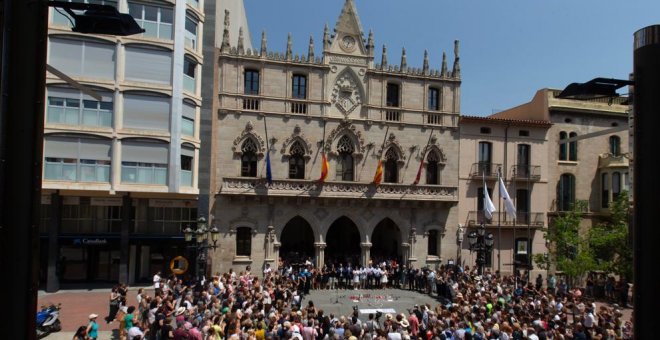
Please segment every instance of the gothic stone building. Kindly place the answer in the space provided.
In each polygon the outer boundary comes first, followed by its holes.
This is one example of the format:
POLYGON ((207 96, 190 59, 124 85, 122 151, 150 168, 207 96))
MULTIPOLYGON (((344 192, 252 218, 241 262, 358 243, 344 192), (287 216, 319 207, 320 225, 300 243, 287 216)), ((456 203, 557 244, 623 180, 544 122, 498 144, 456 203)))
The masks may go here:
POLYGON ((218 250, 211 252, 212 272, 236 269, 249 265, 256 269, 267 263, 278 266, 278 257, 295 263, 310 259, 320 266, 329 261, 365 264, 372 260, 395 258, 418 267, 445 263, 457 255, 459 122, 460 110, 460 72, 457 41, 452 69, 448 71, 445 56, 440 70, 431 70, 426 55, 421 68, 408 67, 404 50, 399 65, 388 64, 385 46, 380 64, 375 63, 373 33, 365 37, 353 0, 346 0, 332 35, 326 27, 322 44, 323 55, 317 56, 311 38, 307 55, 294 55, 290 36, 285 54, 268 51, 264 32, 259 51, 245 48, 242 31, 237 38, 230 36, 230 22, 226 19, 222 47, 217 50, 217 96, 214 100, 211 138, 210 221, 221 230, 218 250), (384 175, 380 186, 373 183, 378 161, 382 160, 384 175), (320 182, 324 154, 329 164, 326 181, 320 182), (267 158, 270 162, 272 181, 268 183, 267 158), (419 184, 413 184, 423 160, 419 184))

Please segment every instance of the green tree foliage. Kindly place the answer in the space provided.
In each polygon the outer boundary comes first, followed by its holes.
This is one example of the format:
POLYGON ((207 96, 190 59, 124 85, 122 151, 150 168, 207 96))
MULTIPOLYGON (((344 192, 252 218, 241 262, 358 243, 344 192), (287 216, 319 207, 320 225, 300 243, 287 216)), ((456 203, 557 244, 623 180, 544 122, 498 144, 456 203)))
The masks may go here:
POLYGON ((545 238, 549 243, 549 256, 545 258, 544 254, 539 254, 535 255, 534 259, 538 266, 546 270, 551 265, 555 266, 556 270, 563 272, 566 276, 571 287, 579 282, 587 272, 598 268, 589 242, 589 235, 581 232, 580 227, 580 223, 582 219, 582 212, 585 211, 586 201, 576 201, 572 211, 566 212, 554 219, 545 234, 545 238))
POLYGON ((616 200, 610 203, 610 217, 608 221, 594 226, 590 231, 589 243, 595 257, 598 269, 618 275, 623 278, 627 278, 629 283, 632 278, 633 253, 629 238, 629 229, 628 225, 629 217, 629 206, 628 193, 624 190, 616 200))

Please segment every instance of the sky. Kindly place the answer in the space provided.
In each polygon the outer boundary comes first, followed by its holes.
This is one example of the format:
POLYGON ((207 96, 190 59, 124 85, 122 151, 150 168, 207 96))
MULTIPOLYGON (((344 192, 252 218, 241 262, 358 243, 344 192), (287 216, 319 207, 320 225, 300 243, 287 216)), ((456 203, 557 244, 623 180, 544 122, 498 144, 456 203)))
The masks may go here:
MULTIPOLYGON (((453 40, 460 40, 461 86, 461 113, 465 115, 484 116, 529 102, 537 90, 544 88, 562 89, 572 82, 585 82, 596 77, 627 79, 633 64, 633 33, 644 27, 660 23, 660 0, 379 0, 355 0, 358 12, 365 34, 372 28, 376 44, 375 61, 379 63, 383 43, 387 45, 389 64, 399 64, 402 48, 406 47, 408 66, 421 68, 424 50, 428 50, 431 68, 440 69, 443 51, 447 53, 450 70, 453 60, 453 40)), ((345 0, 244 0, 254 47, 260 46, 261 31, 266 31, 269 51, 285 52, 288 32, 293 35, 293 54, 306 54, 310 35, 314 38, 317 56, 322 54, 322 28, 326 22, 332 31, 342 8, 345 0)))

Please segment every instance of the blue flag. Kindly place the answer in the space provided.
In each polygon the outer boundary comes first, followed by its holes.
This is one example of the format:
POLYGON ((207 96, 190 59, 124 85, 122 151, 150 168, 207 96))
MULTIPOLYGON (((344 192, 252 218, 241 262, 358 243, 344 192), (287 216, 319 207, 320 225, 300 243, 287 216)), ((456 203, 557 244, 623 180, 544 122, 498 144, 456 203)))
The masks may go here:
POLYGON ((271 165, 270 161, 269 152, 267 152, 266 161, 266 180, 269 185, 272 184, 272 178, 271 165))

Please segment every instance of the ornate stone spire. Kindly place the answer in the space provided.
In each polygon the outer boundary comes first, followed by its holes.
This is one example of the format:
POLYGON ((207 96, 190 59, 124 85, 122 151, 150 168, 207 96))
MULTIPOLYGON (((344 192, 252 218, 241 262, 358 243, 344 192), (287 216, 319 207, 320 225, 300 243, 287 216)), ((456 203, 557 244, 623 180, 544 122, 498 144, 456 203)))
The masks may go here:
POLYGON ((266 57, 267 53, 267 41, 265 29, 263 32, 262 30, 261 44, 261 48, 260 53, 261 57, 266 57))
POLYGON ((455 39, 454 44, 454 50, 455 58, 453 66, 452 77, 455 78, 460 78, 460 67, 459 46, 459 41, 455 39))
POLYGON ((387 48, 385 44, 384 43, 382 52, 381 65, 382 69, 387 69, 388 64, 387 53, 387 48))
POLYGON ((423 68, 423 72, 425 75, 429 73, 429 62, 428 51, 426 50, 424 51, 423 68))
POLYGON ((308 60, 313 61, 314 59, 314 45, 313 36, 310 35, 309 45, 308 50, 308 60))
POLYGON ((407 70, 407 59, 405 47, 402 50, 401 62, 400 67, 401 71, 404 72, 407 70))
POLYGON ((244 40, 243 27, 240 27, 239 30, 239 35, 237 45, 237 50, 239 55, 241 55, 245 53, 244 44, 244 40))
POLYGON ((330 44, 329 28, 328 27, 327 22, 324 27, 323 38, 323 46, 324 50, 328 49, 330 44))
POLYGON ((447 61, 446 54, 447 53, 443 52, 443 56, 441 70, 441 77, 446 77, 447 75, 447 69, 448 71, 447 65, 447 61))
POLYGON ((292 60, 292 36, 290 32, 288 35, 287 43, 286 56, 286 60, 292 60))
POLYGON ((224 27, 223 38, 221 46, 221 52, 224 53, 228 53, 230 50, 229 32, 230 22, 230 12, 227 10, 225 10, 224 27))
POLYGON ((367 51, 369 56, 373 57, 374 53, 374 42, 373 31, 370 29, 368 36, 367 47, 366 45, 367 51))

